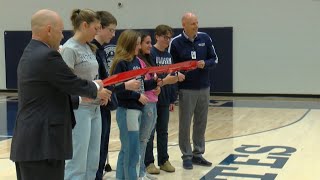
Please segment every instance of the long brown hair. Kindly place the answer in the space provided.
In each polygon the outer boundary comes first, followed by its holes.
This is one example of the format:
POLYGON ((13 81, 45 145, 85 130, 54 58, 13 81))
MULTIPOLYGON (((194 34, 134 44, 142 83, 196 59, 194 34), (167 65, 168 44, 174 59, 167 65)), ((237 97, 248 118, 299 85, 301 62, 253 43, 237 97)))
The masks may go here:
POLYGON ((80 26, 82 22, 87 22, 89 24, 100 19, 98 17, 96 13, 96 12, 90 9, 74 9, 72 12, 70 19, 72 23, 74 31, 79 29, 80 26))
MULTIPOLYGON (((138 57, 147 65, 145 66, 150 67, 155 65, 154 63, 153 65, 150 54, 145 54, 142 50, 141 48, 139 51, 138 57)), ((142 44, 147 37, 148 37, 152 38, 151 37, 150 33, 149 33, 145 31, 140 31, 141 39, 141 46, 142 44)))
POLYGON ((120 35, 117 41, 115 52, 115 54, 110 70, 110 74, 113 74, 115 68, 118 63, 119 62, 123 60, 128 61, 132 61, 135 55, 135 50, 137 45, 137 41, 140 36, 140 33, 134 30, 124 30, 120 35))

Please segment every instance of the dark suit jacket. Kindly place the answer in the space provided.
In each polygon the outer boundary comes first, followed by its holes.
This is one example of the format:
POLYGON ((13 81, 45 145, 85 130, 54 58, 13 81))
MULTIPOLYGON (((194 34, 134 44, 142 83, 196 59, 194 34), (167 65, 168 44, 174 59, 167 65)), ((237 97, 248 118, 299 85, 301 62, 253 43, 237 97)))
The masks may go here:
POLYGON ((97 86, 92 82, 78 78, 70 69, 63 60, 60 53, 41 42, 36 40, 31 40, 25 49, 19 63, 17 72, 18 74, 18 110, 12 142, 11 149, 10 159, 16 162, 25 161, 35 161, 49 159, 63 160, 72 158, 72 127, 75 123, 75 120, 72 108, 70 94, 92 98, 96 98, 97 94, 97 86))

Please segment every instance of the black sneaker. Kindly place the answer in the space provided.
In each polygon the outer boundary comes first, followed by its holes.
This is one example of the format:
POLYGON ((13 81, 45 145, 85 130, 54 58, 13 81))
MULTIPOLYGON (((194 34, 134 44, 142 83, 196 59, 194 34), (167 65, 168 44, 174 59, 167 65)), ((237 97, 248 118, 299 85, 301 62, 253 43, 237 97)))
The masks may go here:
POLYGON ((183 160, 183 168, 189 170, 193 169, 192 161, 189 159, 185 159, 187 160, 183 160))
POLYGON ((104 170, 107 172, 111 172, 112 170, 111 166, 108 164, 106 164, 104 170))
POLYGON ((198 157, 193 156, 192 161, 192 163, 197 165, 204 166, 208 166, 206 167, 212 166, 212 163, 203 158, 202 156, 198 157))

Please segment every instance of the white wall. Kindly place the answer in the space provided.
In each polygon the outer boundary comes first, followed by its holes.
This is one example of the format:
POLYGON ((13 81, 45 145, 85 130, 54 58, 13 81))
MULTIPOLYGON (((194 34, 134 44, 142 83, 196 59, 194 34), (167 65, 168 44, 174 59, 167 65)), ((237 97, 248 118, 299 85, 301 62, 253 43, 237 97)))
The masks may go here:
POLYGON ((203 0, 199 1, 167 0, 156 1, 146 0, 101 0, 89 1, 85 0, 69 1, 64 1, 38 0, 26 0, 27 5, 23 5, 17 0, 0 0, 0 29, 1 33, 0 40, 0 89, 6 89, 5 81, 4 39, 3 30, 30 30, 30 17, 37 10, 41 8, 48 8, 56 11, 63 17, 65 24, 65 29, 71 29, 69 18, 72 8, 90 8, 94 10, 107 10, 114 14, 119 23, 117 28, 153 28, 160 23, 164 23, 174 27, 181 27, 180 23, 181 15, 187 11, 195 12, 199 18, 200 27, 226 27, 232 26, 234 30, 234 53, 233 58, 234 70, 234 93, 259 93, 294 94, 320 94, 320 86, 318 82, 320 75, 320 54, 320 2, 313 0, 203 0), (117 7, 118 2, 124 3, 122 8, 117 7))

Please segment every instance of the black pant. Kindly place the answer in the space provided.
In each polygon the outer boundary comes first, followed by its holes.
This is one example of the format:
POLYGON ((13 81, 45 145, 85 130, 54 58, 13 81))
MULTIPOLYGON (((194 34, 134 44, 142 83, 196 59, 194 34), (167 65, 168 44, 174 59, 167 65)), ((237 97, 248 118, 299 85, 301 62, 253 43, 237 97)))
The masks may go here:
POLYGON ((153 146, 154 134, 156 130, 157 134, 157 144, 158 160, 158 164, 159 166, 164 164, 169 158, 168 151, 168 133, 169 113, 169 105, 157 105, 157 115, 158 115, 155 128, 152 132, 148 143, 147 144, 146 152, 145 157, 145 162, 146 168, 149 164, 154 163, 153 146))
POLYGON ((110 110, 109 110, 104 107, 103 107, 99 110, 101 111, 102 127, 101 138, 100 155, 99 166, 96 175, 96 180, 102 180, 103 176, 103 172, 104 170, 107 157, 108 153, 109 140, 111 123, 111 114, 110 110))
POLYGON ((16 169, 17 179, 20 180, 63 180, 64 178, 65 161, 63 160, 42 160, 40 161, 32 161, 20 162, 16 162, 16 169))

